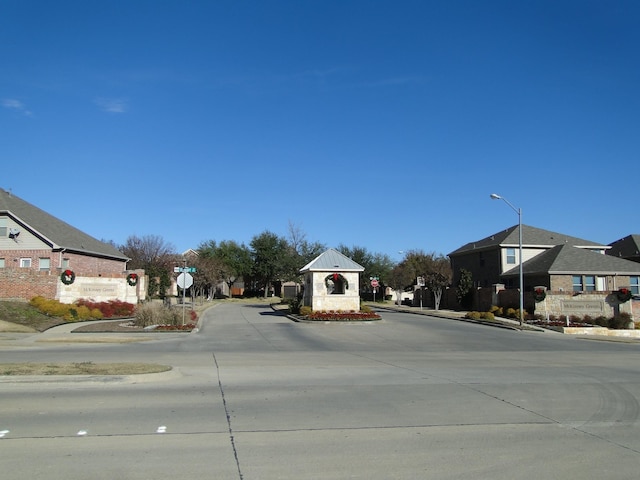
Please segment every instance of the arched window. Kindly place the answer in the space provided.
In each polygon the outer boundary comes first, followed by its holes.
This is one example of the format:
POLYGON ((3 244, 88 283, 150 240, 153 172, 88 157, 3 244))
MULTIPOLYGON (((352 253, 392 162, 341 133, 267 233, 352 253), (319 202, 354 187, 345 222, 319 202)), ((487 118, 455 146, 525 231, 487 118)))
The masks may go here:
POLYGON ((342 275, 337 273, 333 273, 325 277, 325 285, 327 289, 327 294, 345 294, 345 290, 348 289, 348 283, 346 279, 342 275))

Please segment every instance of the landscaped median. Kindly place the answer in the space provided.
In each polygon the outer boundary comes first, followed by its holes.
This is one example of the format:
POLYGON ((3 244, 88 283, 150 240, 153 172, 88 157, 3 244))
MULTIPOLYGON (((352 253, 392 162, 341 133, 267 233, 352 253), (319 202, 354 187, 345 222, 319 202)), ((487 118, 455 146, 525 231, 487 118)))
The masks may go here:
POLYGON ((108 363, 98 364, 91 362, 75 362, 71 363, 0 363, 0 376, 38 376, 61 375, 96 375, 100 376, 123 375, 134 375, 160 373, 168 371, 172 369, 172 367, 165 365, 141 363, 108 363))
POLYGON ((362 306, 360 311, 349 311, 333 310, 313 311, 310 307, 296 305, 296 301, 283 301, 283 303, 275 304, 271 305, 274 310, 279 311, 285 314, 291 319, 297 322, 320 323, 342 322, 347 323, 378 321, 382 318, 369 307, 365 305, 362 306))

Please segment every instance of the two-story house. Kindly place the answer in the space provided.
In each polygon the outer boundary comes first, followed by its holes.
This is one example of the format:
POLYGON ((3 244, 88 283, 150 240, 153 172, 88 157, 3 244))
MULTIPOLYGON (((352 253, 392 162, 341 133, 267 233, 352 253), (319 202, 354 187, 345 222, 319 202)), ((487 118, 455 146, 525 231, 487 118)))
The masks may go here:
POLYGON ((144 297, 144 271, 128 272, 127 267, 128 258, 110 244, 98 240, 5 190, 0 188, 0 298, 29 300, 37 295, 70 303, 80 298, 90 298, 98 301, 119 300, 135 303, 144 297))

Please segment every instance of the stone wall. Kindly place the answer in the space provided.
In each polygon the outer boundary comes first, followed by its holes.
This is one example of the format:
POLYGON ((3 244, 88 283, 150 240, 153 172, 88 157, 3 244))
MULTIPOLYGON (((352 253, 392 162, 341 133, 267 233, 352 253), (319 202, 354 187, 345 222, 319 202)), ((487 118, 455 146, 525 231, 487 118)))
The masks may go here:
POLYGON ((42 271, 25 268, 5 268, 0 270, 0 300, 21 300, 28 301, 36 296, 52 299, 56 299, 64 303, 72 303, 81 298, 102 301, 118 300, 135 304, 146 299, 147 279, 143 270, 136 270, 139 279, 137 285, 133 286, 128 285, 126 278, 129 272, 122 272, 118 275, 102 276, 88 276, 76 274, 74 283, 70 285, 63 284, 60 278, 61 269, 53 269, 42 271))
POLYGON ((311 307, 313 311, 325 311, 336 310, 347 311, 360 311, 359 280, 359 272, 340 272, 346 281, 348 285, 343 294, 329 294, 325 282, 325 277, 333 272, 310 272, 305 274, 305 282, 304 305, 311 307))
POLYGON ((125 278, 84 277, 76 276, 74 283, 70 285, 66 285, 59 281, 58 295, 57 298, 61 303, 73 303, 80 299, 90 299, 96 302, 106 302, 114 300, 118 300, 129 303, 137 304, 139 300, 143 300, 146 289, 146 277, 140 274, 138 284, 134 286, 130 286, 125 278))
POLYGON ((576 316, 582 318, 587 315, 593 318, 602 316, 608 318, 613 317, 620 313, 628 313, 633 319, 633 302, 629 301, 624 303, 620 303, 616 300, 615 295, 605 292, 585 292, 578 295, 554 292, 547 292, 546 298, 541 302, 535 303, 535 313, 546 317, 552 315, 557 317, 562 316, 576 316))

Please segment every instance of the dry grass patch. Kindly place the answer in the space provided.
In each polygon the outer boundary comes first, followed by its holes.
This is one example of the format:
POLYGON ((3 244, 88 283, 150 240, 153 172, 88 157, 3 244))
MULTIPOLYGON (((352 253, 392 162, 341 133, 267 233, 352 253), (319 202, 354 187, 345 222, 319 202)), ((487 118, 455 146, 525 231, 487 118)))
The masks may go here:
POLYGON ((169 371, 172 367, 164 365, 141 363, 109 363, 95 364, 92 362, 76 362, 72 363, 0 363, 0 375, 6 376, 35 375, 130 375, 159 373, 169 371))

